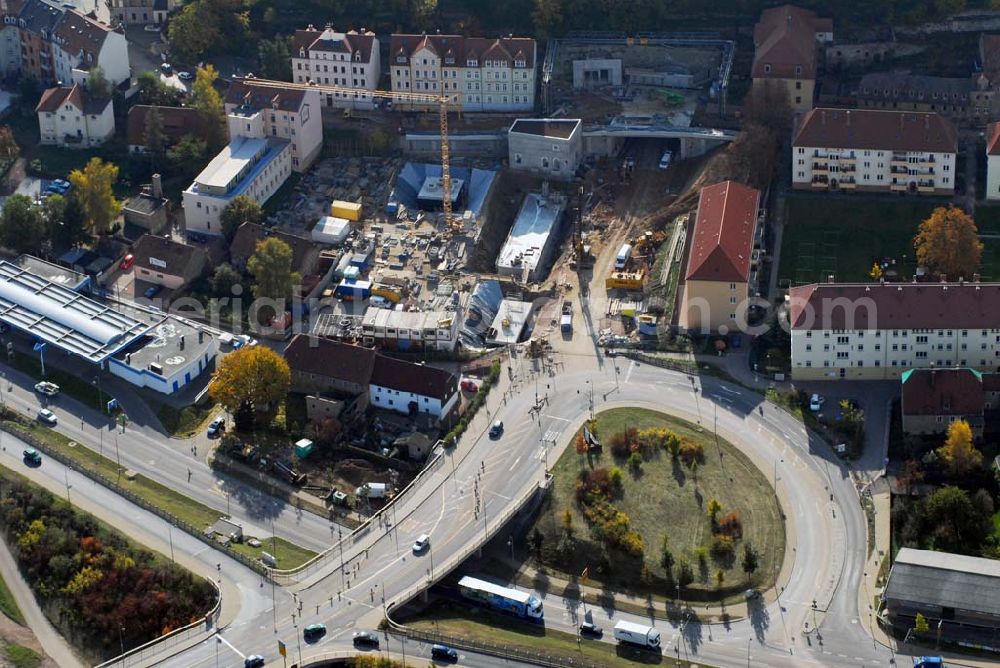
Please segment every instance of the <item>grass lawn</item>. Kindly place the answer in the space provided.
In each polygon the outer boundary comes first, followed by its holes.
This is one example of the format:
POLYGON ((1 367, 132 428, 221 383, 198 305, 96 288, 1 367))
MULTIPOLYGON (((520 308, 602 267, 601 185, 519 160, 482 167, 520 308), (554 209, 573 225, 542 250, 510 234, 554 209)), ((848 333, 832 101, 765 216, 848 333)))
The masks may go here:
POLYGON ((13 643, 9 643, 4 646, 3 653, 4 657, 9 661, 14 668, 36 668, 42 664, 42 656, 33 650, 27 647, 13 643))
POLYGON ((824 281, 832 273, 839 282, 870 282, 869 273, 875 259, 895 258, 905 280, 911 276, 915 267, 912 241, 920 222, 941 204, 911 199, 887 200, 867 200, 848 197, 803 197, 789 196, 786 203, 786 220, 783 232, 778 278, 782 286, 789 282, 795 285, 824 281))
MULTIPOLYGON (((687 668, 693 664, 639 649, 587 639, 579 639, 576 635, 554 630, 479 608, 466 606, 451 602, 437 603, 432 608, 399 621, 412 628, 479 643, 516 649, 555 659, 573 659, 589 665, 626 668, 645 663, 659 664, 687 668)), ((661 629, 661 643, 665 644, 670 636, 666 629, 661 629)), ((604 628, 605 637, 610 637, 612 629, 604 628)))
POLYGON ((712 601, 744 590, 748 584, 739 564, 743 542, 748 540, 760 555, 759 567, 753 578, 753 586, 768 588, 779 570, 785 549, 784 523, 769 479, 732 445, 687 422, 647 409, 626 408, 608 410, 597 415, 598 433, 605 444, 604 453, 589 460, 570 447, 555 465, 553 487, 534 524, 544 537, 540 561, 560 578, 570 580, 587 568, 594 585, 636 594, 647 594, 658 600, 676 593, 668 584, 659 558, 663 534, 669 535, 669 547, 676 561, 687 560, 695 571, 695 581, 685 592, 687 598, 712 601), (609 468, 615 464, 625 470, 621 494, 612 502, 615 508, 629 516, 632 528, 641 535, 646 546, 641 560, 617 553, 609 554, 610 574, 597 573, 598 556, 604 547, 590 535, 586 520, 575 499, 575 487, 579 474, 592 466, 609 468), (696 475, 664 451, 658 451, 643 463, 639 476, 629 473, 624 463, 613 459, 608 444, 612 436, 628 427, 638 428, 665 427, 684 439, 703 445, 705 458, 696 475), (709 556, 703 569, 694 550, 711 545, 713 534, 706 507, 713 497, 722 504, 721 517, 731 511, 739 511, 743 527, 743 541, 736 542, 736 558, 716 561, 709 556), (563 531, 561 519, 566 509, 572 514, 576 545, 568 562, 560 560, 555 550, 563 531), (721 568, 725 578, 721 592, 716 586, 714 573, 721 568), (639 579, 643 564, 649 569, 652 579, 644 584, 639 579))
POLYGON ((8 587, 2 576, 0 576, 0 611, 9 618, 18 624, 24 626, 26 623, 22 612, 16 602, 12 593, 8 587))
POLYGON ((982 256, 980 272, 981 280, 986 281, 995 281, 1000 280, 1000 238, 983 238, 981 240, 984 245, 982 256))
POLYGON ((257 537, 261 542, 261 546, 254 549, 245 542, 237 544, 231 542, 230 546, 235 551, 255 559, 260 557, 261 552, 265 551, 275 557, 278 569, 289 569, 300 565, 315 557, 317 553, 298 546, 282 538, 276 538, 272 545, 272 537, 257 537))
MULTIPOLYGON (((223 513, 195 501, 172 489, 140 474, 130 480, 122 474, 119 485, 196 528, 206 527, 216 521, 223 513)), ((97 472, 114 482, 120 480, 117 463, 114 459, 114 432, 105 432, 106 458, 84 446, 70 447, 70 439, 37 423, 19 427, 40 438, 50 447, 69 457, 88 470, 97 472)), ((279 538, 277 542, 275 556, 283 568, 292 568, 312 558, 315 553, 279 538)), ((259 556, 259 550, 245 545, 234 545, 234 550, 253 556, 259 556)), ((262 542, 269 545, 270 539, 261 538, 262 542)))
POLYGON ((990 204, 992 205, 977 204, 975 211, 975 222, 980 233, 989 234, 1000 234, 1000 204, 990 204))
POLYGON ((207 427, 207 423, 214 418, 219 406, 211 401, 200 405, 187 406, 181 409, 165 404, 161 405, 157 411, 157 417, 163 426, 170 435, 180 438, 187 438, 207 427))
POLYGON ((993 515, 994 535, 994 539, 998 545, 1000 542, 1000 511, 999 511, 993 515))

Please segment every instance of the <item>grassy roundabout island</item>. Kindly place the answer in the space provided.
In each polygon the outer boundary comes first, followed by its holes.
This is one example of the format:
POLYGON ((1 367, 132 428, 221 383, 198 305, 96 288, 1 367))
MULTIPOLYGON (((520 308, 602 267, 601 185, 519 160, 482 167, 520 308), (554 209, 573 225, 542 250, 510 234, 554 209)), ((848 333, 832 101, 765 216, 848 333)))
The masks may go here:
POLYGON ((714 601, 740 594, 750 586, 763 589, 771 585, 779 571, 785 548, 784 524, 771 481, 731 444, 688 422, 648 409, 620 408, 598 413, 592 426, 604 448, 588 452, 581 431, 553 468, 553 487, 525 538, 538 566, 544 566, 550 576, 572 581, 586 570, 591 585, 632 594, 675 597, 679 587, 683 599, 714 601))

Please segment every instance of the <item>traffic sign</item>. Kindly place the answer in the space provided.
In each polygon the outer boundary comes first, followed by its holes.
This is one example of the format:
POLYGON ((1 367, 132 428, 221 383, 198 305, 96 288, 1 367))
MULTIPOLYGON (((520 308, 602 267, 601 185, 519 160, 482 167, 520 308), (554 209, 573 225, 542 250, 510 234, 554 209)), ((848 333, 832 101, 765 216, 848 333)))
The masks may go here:
POLYGON ((286 657, 287 656, 287 652, 285 644, 280 640, 278 640, 278 649, 279 653, 282 657, 286 657))

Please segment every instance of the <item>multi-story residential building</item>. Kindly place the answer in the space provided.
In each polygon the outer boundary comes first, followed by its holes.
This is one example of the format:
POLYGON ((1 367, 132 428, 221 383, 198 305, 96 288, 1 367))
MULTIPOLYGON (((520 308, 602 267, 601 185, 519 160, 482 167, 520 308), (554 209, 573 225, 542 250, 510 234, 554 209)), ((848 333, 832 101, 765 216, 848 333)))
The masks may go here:
POLYGON ((753 84, 755 88, 777 86, 787 91, 788 100, 792 109, 799 112, 806 111, 813 107, 817 75, 819 46, 833 41, 832 19, 817 17, 814 12, 791 5, 784 5, 764 10, 754 29, 754 57, 752 67, 753 84))
POLYGON ((110 0, 110 5, 112 18, 123 25, 133 25, 164 24, 169 13, 181 5, 181 0, 110 0))
POLYGON ((64 83, 85 81, 90 70, 100 66, 107 81, 114 87, 130 79, 130 68, 127 42, 122 29, 115 29, 73 10, 66 10, 59 21, 51 38, 53 45, 53 63, 56 80, 64 83))
POLYGON ((985 198, 988 200, 1000 200, 1000 123, 993 123, 989 129, 989 134, 986 151, 987 157, 987 180, 985 192, 985 198))
POLYGON ((290 142, 293 171, 305 172, 322 151, 323 139, 320 93, 314 90, 266 87, 254 84, 252 80, 247 79, 233 82, 228 91, 225 101, 225 111, 229 114, 231 137, 234 123, 239 123, 238 134, 250 132, 253 127, 259 124, 262 128, 262 136, 283 138, 290 142))
MULTIPOLYGON (((534 109, 536 44, 531 38, 467 38, 455 35, 424 35, 394 34, 391 39, 389 67, 392 91, 430 93, 448 96, 453 104, 465 111, 489 111, 504 112, 529 111, 534 109)), ((402 97, 395 102, 407 104, 402 97)))
POLYGON ((1000 283, 982 283, 974 280, 937 283, 888 283, 866 284, 824 283, 794 287, 789 292, 790 310, 792 375, 796 380, 847 379, 859 380, 897 378, 910 368, 968 367, 984 372, 995 372, 1000 366, 1000 283))
POLYGON ((582 159, 582 121, 578 119, 516 119, 508 131, 509 164, 512 170, 529 172, 540 176, 562 180, 568 180, 574 177, 582 159))
POLYGON ((220 215, 233 198, 239 195, 247 195, 263 204, 281 187, 291 174, 291 143, 283 138, 261 138, 260 133, 255 136, 234 136, 231 142, 208 164, 183 193, 182 204, 185 214, 186 229, 216 236, 221 235, 220 215))
POLYGON ((21 51, 20 30, 18 26, 18 16, 23 7, 24 0, 0 0, 0 75, 7 76, 15 74, 21 71, 21 51))
POLYGON ((72 148, 88 148, 102 144, 114 134, 115 124, 111 98, 101 99, 93 99, 79 83, 72 86, 52 88, 44 92, 36 108, 39 124, 41 144, 49 144, 72 148))
POLYGON ((350 88, 351 92, 340 93, 326 92, 322 94, 327 106, 372 108, 374 98, 367 92, 377 89, 381 73, 380 49, 379 42, 374 33, 363 29, 359 31, 337 32, 328 24, 321 32, 311 25, 304 30, 297 30, 293 38, 292 51, 292 66, 294 81, 298 83, 312 82, 323 85, 332 85, 350 88))
POLYGON ((848 110, 817 107, 804 116, 793 139, 792 180, 793 188, 836 191, 871 191, 949 195, 955 192, 955 161, 958 148, 958 137, 955 127, 949 120, 937 113, 860 109, 848 110))
POLYGON ((858 107, 907 111, 938 112, 956 122, 966 122, 977 124, 988 122, 994 115, 995 94, 984 77, 955 78, 917 75, 901 72, 882 72, 863 75, 856 94, 858 107))
MULTIPOLYGON (((45 83, 60 83, 64 85, 84 82, 90 70, 100 66, 106 79, 114 86, 130 79, 130 70, 127 43, 121 29, 115 29, 66 5, 44 0, 25 0, 15 20, 19 34, 21 51, 19 68, 22 73, 45 83)), ((5 20, 10 21, 13 15, 8 15, 5 20)))
POLYGON ((690 238, 690 252, 683 286, 679 325, 684 329, 702 333, 739 331, 740 322, 746 322, 747 299, 756 293, 757 273, 763 225, 759 225, 760 191, 736 182, 726 181, 702 188, 690 238))

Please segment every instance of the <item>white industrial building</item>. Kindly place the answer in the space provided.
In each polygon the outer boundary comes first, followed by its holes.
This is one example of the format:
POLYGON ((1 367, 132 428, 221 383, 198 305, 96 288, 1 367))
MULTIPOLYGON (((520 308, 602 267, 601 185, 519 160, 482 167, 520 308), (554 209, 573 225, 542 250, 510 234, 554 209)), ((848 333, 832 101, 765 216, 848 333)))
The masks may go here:
POLYGON ((539 281, 545 276, 559 242, 557 234, 563 208, 563 199, 554 197, 545 197, 539 194, 530 193, 526 196, 506 241, 501 249, 497 259, 497 274, 511 276, 520 281, 527 282, 539 281))
POLYGON ((323 216, 317 223, 311 232, 311 238, 313 242, 336 246, 341 245, 347 238, 351 230, 351 226, 350 221, 342 218, 327 216, 323 216))
POLYGON ((461 318, 459 312, 445 311, 402 311, 374 308, 368 308, 362 319, 362 329, 363 343, 389 349, 410 350, 430 349, 445 351, 454 351, 458 341, 458 330, 461 318))
POLYGON ((246 195, 263 204, 282 186, 291 174, 291 143, 287 140, 278 138, 268 139, 236 136, 202 171, 183 193, 183 206, 187 231, 196 231, 213 235, 221 235, 220 214, 237 195, 246 195))
POLYGON ((516 119, 508 131, 508 138, 509 165, 513 170, 529 172, 543 177, 561 180, 568 180, 573 178, 581 162, 583 155, 582 132, 582 121, 578 119, 516 119))
POLYGON ((25 268, 36 266, 33 262, 13 263, 0 260, 0 321, 36 340, 36 345, 43 344, 39 354, 44 356, 47 350, 58 350, 77 356, 134 384, 167 394, 176 392, 195 379, 210 366, 217 352, 217 340, 205 331, 159 311, 112 306, 87 297, 68 287, 25 268))

